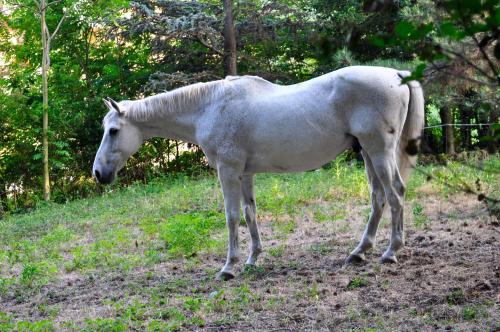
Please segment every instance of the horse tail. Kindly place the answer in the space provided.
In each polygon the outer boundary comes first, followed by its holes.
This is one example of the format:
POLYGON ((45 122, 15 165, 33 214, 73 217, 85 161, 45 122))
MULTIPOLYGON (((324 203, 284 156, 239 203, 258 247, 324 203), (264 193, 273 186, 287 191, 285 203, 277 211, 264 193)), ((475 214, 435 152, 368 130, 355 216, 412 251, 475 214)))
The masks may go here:
MULTIPOLYGON (((407 114, 402 133, 399 142, 397 152, 397 160, 399 171, 404 183, 406 183, 412 171, 416 164, 417 154, 419 151, 422 132, 424 124, 424 97, 421 85, 416 81, 410 81, 406 83, 410 92, 409 97, 407 114)), ((402 79, 409 76, 411 72, 405 71, 399 71, 398 76, 402 79)))

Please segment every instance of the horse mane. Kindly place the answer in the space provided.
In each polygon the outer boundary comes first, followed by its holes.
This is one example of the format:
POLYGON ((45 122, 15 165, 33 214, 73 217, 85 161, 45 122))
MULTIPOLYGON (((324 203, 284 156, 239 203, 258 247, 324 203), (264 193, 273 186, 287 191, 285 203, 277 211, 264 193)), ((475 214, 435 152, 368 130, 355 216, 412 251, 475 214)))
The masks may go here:
POLYGON ((147 121, 153 118, 161 117, 165 115, 176 113, 194 107, 202 102, 209 102, 218 97, 223 93, 224 89, 229 81, 225 79, 203 83, 197 83, 175 89, 171 91, 162 93, 141 99, 131 101, 129 100, 121 101, 119 104, 123 110, 125 117, 138 122, 142 122, 147 121))

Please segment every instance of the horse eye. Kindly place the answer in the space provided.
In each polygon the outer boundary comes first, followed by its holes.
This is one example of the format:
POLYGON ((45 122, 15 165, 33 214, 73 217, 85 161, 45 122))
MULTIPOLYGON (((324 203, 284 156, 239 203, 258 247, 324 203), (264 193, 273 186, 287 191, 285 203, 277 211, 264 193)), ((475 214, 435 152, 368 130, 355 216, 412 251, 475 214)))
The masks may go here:
POLYGON ((116 128, 112 128, 109 130, 109 134, 112 136, 116 135, 118 131, 118 129, 116 128))

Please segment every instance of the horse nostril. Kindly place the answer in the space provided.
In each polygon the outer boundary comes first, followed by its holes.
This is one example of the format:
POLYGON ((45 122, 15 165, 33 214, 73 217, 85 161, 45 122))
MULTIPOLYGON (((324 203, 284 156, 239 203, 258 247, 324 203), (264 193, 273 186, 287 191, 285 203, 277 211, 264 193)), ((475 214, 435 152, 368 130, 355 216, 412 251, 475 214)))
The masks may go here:
POLYGON ((100 172, 97 170, 96 169, 94 173, 96 178, 99 182, 101 176, 100 172))

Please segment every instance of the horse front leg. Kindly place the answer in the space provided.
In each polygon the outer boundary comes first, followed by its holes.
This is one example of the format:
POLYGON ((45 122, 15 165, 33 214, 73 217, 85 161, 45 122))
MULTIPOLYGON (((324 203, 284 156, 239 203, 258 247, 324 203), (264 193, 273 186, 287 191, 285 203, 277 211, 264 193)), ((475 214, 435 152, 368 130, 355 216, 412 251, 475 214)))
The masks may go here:
POLYGON ((245 217, 246 222, 250 233, 251 239, 251 250, 247 260, 245 264, 251 266, 255 265, 258 257, 262 251, 262 246, 257 222, 256 217, 256 203, 254 193, 254 174, 247 174, 243 176, 242 183, 242 187, 243 209, 245 217))
POLYGON ((229 280, 235 277, 235 265, 239 260, 239 247, 238 228, 240 221, 240 207, 241 185, 241 173, 239 172, 233 167, 222 164, 218 164, 217 167, 219 180, 221 184, 224 199, 226 220, 229 233, 229 239, 227 257, 226 262, 224 266, 217 276, 217 279, 222 280, 229 280))

